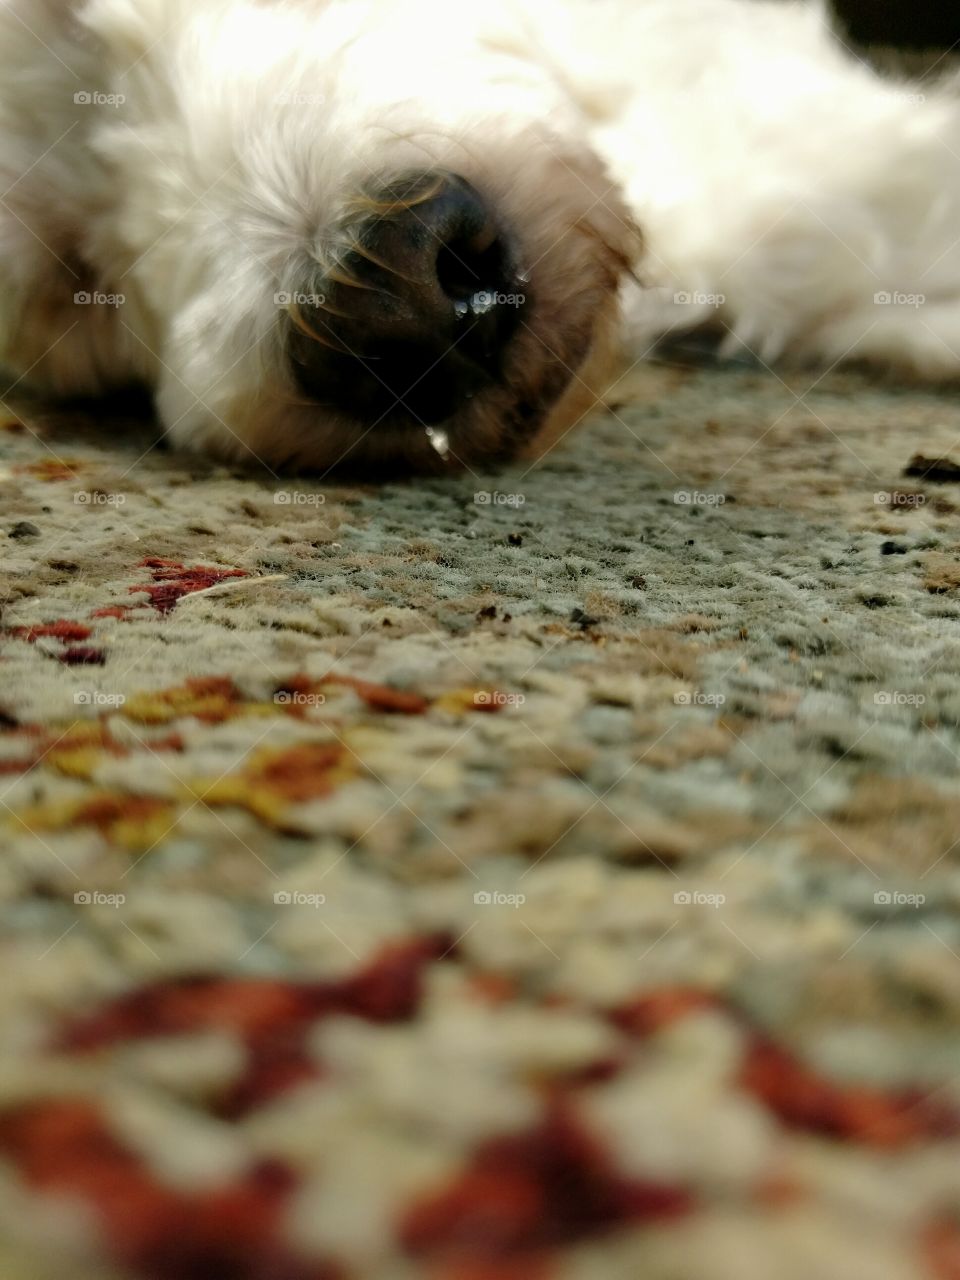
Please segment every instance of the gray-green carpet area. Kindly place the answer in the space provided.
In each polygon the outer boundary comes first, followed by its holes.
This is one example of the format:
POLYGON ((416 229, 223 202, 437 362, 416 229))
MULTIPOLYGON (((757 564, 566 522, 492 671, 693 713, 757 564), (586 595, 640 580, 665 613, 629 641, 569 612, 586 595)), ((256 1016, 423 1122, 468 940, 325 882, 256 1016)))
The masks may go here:
POLYGON ((376 487, 246 473, 165 452, 139 427, 25 405, 0 423, 0 964, 0 1226, 4 1280, 70 1275, 151 1280, 576 1280, 955 1280, 960 1274, 960 417, 956 392, 878 386, 854 373, 786 374, 648 364, 632 370, 600 413, 531 467, 376 487))

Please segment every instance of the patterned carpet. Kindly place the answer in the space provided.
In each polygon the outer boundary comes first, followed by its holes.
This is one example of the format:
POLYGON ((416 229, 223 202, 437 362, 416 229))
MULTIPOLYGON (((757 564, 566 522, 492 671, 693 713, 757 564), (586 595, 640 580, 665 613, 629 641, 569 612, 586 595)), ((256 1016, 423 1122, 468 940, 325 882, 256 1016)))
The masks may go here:
POLYGON ((792 377, 651 365, 630 374, 601 415, 533 469, 368 489, 252 475, 169 454, 129 423, 24 408, 0 425, 0 886, 4 928, 0 940, 0 1272, 5 1280, 763 1280, 956 1280, 960 1275, 960 523, 960 435, 954 395, 880 388, 849 374, 792 377))

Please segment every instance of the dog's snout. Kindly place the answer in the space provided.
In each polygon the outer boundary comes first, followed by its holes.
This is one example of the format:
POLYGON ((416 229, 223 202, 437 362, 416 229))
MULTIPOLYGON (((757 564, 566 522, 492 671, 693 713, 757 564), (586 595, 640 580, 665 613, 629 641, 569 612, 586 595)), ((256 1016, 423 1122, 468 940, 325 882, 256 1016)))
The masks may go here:
POLYGON ((313 398, 337 406, 366 423, 407 421, 429 425, 447 421, 472 397, 500 377, 504 357, 525 302, 505 234, 483 196, 461 176, 430 172, 405 178, 357 202, 351 244, 325 278, 322 297, 305 314, 302 308, 291 336, 291 354, 298 385, 313 398))

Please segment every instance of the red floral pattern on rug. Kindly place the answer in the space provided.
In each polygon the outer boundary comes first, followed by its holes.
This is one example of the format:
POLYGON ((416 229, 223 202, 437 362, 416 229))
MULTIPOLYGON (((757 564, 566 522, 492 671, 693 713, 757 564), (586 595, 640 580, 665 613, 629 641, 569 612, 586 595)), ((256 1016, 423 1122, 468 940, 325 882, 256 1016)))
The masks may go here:
POLYGON ((835 371, 797 400, 805 382, 642 364, 616 392, 618 408, 509 477, 524 503, 478 502, 504 480, 466 475, 378 488, 250 472, 153 448, 153 433, 24 407, 0 425, 0 964, 9 979, 1 1009, 0 1202, 2 1280, 729 1280, 861 1275, 872 1280, 959 1280, 956 833, 960 830, 956 514, 949 481, 912 476, 915 503, 891 502, 912 459, 957 454, 951 394, 877 388, 835 371))

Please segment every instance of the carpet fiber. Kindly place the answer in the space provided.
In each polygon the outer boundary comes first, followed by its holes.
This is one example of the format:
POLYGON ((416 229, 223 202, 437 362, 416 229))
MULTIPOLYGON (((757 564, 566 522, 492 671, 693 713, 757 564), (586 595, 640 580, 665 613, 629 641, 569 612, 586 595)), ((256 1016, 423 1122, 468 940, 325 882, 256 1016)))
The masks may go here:
POLYGON ((142 430, 26 407, 0 425, 0 896, 3 902, 0 1095, 0 1270, 5 1280, 354 1280, 956 1280, 960 1275, 960 790, 960 435, 954 396, 877 387, 852 374, 777 379, 748 369, 705 370, 648 364, 616 388, 610 407, 533 469, 372 489, 252 475, 165 453, 142 430))

